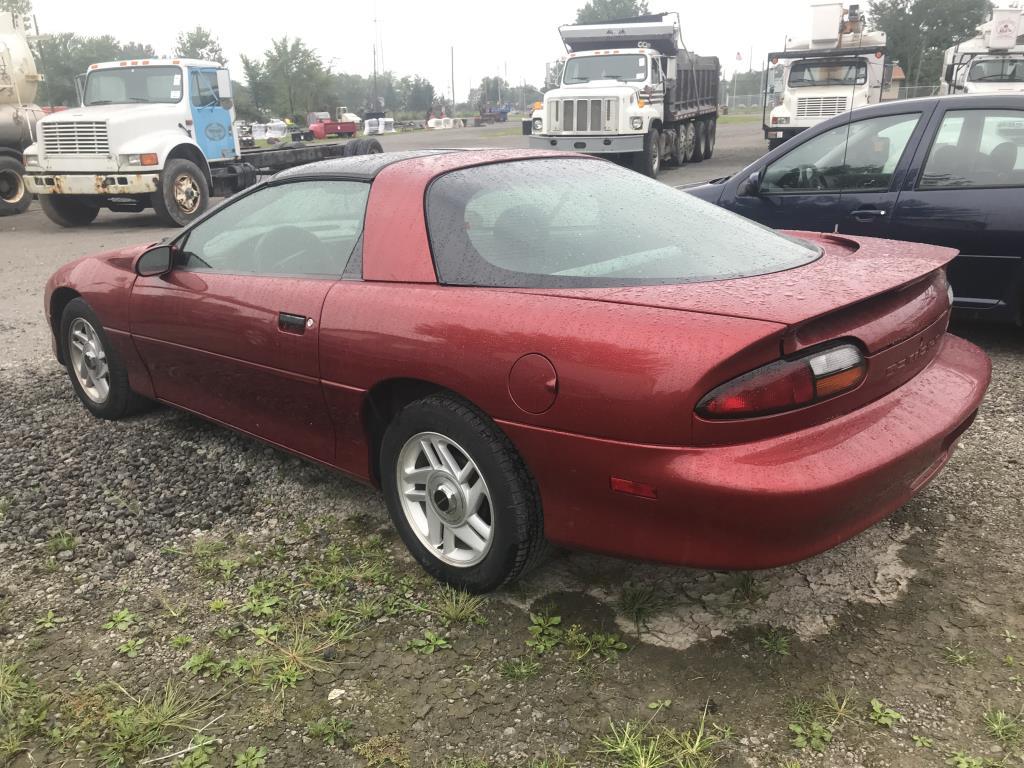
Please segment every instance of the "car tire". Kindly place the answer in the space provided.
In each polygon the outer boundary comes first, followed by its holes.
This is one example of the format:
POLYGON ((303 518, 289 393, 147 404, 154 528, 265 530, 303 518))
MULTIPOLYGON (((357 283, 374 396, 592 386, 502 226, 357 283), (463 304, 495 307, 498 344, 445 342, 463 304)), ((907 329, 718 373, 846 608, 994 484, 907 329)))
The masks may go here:
POLYGON ((694 137, 693 150, 688 159, 689 163, 695 163, 700 162, 704 159, 705 131, 704 121, 697 120, 692 123, 694 130, 694 137))
POLYGON ((202 170, 192 161, 182 158, 169 160, 160 174, 160 189, 151 196, 154 210, 163 224, 172 227, 183 227, 202 215, 209 203, 209 190, 206 177, 202 170))
POLYGON ((635 170, 651 178, 657 178, 661 168, 661 160, 660 133, 657 129, 652 127, 644 136, 642 153, 635 157, 635 170))
POLYGON ((59 337, 62 357, 74 390, 82 404, 94 415, 101 418, 115 420, 147 408, 153 403, 131 390, 127 370, 110 341, 101 323, 87 302, 81 298, 75 298, 66 305, 60 318, 59 337))
POLYGON ((523 575, 538 564, 547 551, 539 493, 534 480, 513 445, 489 417, 470 404, 452 395, 434 394, 413 402, 399 411, 385 430, 380 447, 380 477, 389 514, 407 547, 426 572, 441 581, 471 593, 489 592, 523 575))
POLYGON ((717 126, 717 118, 710 118, 705 124, 705 138, 703 152, 703 160, 709 160, 712 158, 715 146, 717 126))
POLYGON ((23 178, 25 170, 21 162, 11 157, 0 157, 0 216, 16 215, 23 212, 31 205, 32 195, 28 191, 23 178))
POLYGON ((43 194, 39 196, 40 206, 46 216, 52 221, 62 227, 71 228, 85 226, 93 222, 99 214, 99 207, 88 203, 77 196, 47 194, 43 194))

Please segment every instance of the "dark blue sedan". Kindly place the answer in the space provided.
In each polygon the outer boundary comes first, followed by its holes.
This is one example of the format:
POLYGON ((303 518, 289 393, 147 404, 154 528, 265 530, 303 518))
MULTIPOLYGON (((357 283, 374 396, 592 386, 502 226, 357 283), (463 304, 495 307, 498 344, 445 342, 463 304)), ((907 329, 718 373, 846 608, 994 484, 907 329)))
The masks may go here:
POLYGON ((959 314, 986 320, 1021 323, 1024 318, 1024 95, 958 95, 889 102, 857 109, 801 133, 733 176, 685 189, 692 194, 774 228, 810 230, 864 235, 949 246, 961 252, 947 269, 959 314))

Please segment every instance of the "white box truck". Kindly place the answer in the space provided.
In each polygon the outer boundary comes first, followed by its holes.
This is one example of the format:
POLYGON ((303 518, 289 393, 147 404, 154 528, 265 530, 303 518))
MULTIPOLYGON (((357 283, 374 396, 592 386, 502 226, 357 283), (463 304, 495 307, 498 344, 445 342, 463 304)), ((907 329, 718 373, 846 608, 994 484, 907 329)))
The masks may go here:
POLYGON ((939 93, 947 94, 960 93, 986 94, 995 93, 1024 93, 1024 12, 1018 4, 994 9, 990 20, 979 27, 977 35, 950 48, 945 52, 939 93))

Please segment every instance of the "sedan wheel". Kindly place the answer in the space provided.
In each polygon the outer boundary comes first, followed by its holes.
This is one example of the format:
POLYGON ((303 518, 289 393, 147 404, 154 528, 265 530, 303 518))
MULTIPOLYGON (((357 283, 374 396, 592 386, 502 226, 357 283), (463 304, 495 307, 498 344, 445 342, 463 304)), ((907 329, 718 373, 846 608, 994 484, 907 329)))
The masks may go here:
POLYGON ((109 395, 110 387, 109 368, 106 355, 102 342, 93 326, 84 317, 77 317, 72 322, 69 329, 69 353, 71 370, 76 377, 83 392, 91 401, 99 405, 105 403, 109 395))
POLYGON ((439 580, 471 592, 488 592, 522 575, 539 562, 546 551, 539 495, 535 482, 511 442, 486 414, 454 395, 436 394, 409 403, 392 418, 382 437, 380 451, 380 479, 391 518, 409 550, 425 570, 439 580))

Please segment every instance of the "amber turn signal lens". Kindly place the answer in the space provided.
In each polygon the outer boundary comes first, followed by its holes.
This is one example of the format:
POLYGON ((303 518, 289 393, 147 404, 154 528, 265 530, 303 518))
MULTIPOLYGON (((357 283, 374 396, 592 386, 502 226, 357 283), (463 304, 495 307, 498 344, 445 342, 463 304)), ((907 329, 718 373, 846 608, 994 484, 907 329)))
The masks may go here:
POLYGON ((144 166, 153 166, 158 164, 158 158, 157 154, 153 153, 149 153, 145 154, 140 154, 140 164, 144 166))

